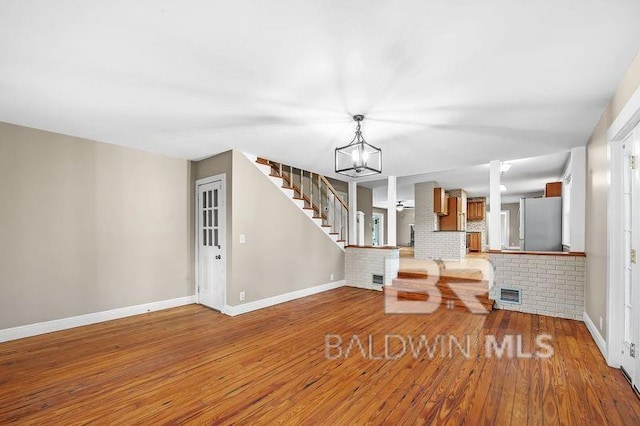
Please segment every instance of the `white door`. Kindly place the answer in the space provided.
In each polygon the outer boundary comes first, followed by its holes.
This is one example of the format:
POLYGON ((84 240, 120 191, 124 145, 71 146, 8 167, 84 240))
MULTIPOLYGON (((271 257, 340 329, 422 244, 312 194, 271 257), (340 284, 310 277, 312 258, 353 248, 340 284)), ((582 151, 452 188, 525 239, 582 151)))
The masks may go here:
POLYGON ((197 211, 198 221, 197 234, 198 248, 197 259, 198 263, 197 270, 197 292, 198 302, 211 308, 222 311, 225 303, 226 273, 226 253, 225 246, 226 242, 225 213, 224 180, 220 179, 206 182, 211 179, 197 181, 197 211))
POLYGON ((637 128, 623 143, 623 270, 623 287, 624 291, 623 298, 623 313, 624 317, 622 339, 623 337, 621 367, 630 380, 637 386, 640 370, 637 366, 639 356, 636 345, 638 344, 640 335, 640 282, 636 251, 639 247, 640 231, 640 181, 638 175, 638 165, 633 163, 637 156, 637 137, 633 134, 639 132, 637 128))

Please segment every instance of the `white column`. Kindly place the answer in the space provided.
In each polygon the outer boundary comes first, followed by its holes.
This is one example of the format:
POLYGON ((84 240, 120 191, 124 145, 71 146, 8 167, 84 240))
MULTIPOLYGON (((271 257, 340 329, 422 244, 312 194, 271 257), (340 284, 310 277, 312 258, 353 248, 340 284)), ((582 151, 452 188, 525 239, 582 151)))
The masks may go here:
POLYGON ((489 250, 501 250, 501 192, 500 188, 501 182, 500 167, 501 163, 498 159, 490 162, 490 188, 489 235, 489 250))
POLYGON ((357 182, 348 182, 348 201, 349 215, 348 220, 349 228, 348 245, 357 245, 357 225, 356 221, 357 207, 357 182))
POLYGON ((396 176, 388 176, 388 197, 387 216, 387 239, 386 244, 389 246, 396 246, 397 242, 396 235, 397 230, 396 219, 396 176))
POLYGON ((585 208, 586 204, 586 151, 585 147, 579 147, 571 149, 571 163, 570 167, 571 181, 570 208, 570 215, 569 219, 570 227, 569 231, 570 233, 569 241, 570 245, 570 251, 581 252, 585 252, 586 216, 585 208))

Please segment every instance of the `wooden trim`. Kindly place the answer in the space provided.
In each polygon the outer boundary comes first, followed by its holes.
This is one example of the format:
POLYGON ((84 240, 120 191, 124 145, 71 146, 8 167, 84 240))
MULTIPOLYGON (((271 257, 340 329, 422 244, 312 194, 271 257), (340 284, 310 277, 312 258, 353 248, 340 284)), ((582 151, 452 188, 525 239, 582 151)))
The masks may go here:
POLYGON ((561 256, 586 257, 586 254, 583 252, 556 252, 534 251, 515 251, 493 250, 489 250, 488 253, 493 254, 521 255, 533 255, 556 256, 561 256))
POLYGON ((304 207, 304 209, 311 209, 315 212, 321 213, 321 216, 315 216, 312 218, 320 218, 327 221, 327 215, 320 212, 320 207, 314 203, 312 201, 306 194, 302 197, 298 197, 295 195, 296 193, 300 194, 302 193, 301 189, 294 183, 292 185, 289 177, 283 174, 282 177, 278 172, 278 168, 272 163, 274 162, 269 162, 269 164, 272 168, 272 170, 276 170, 275 174, 272 172, 269 176, 281 178, 283 180, 283 184, 282 188, 287 189, 292 189, 294 192, 294 199, 303 200, 312 207, 304 207), (290 186, 284 186, 285 182, 290 186))

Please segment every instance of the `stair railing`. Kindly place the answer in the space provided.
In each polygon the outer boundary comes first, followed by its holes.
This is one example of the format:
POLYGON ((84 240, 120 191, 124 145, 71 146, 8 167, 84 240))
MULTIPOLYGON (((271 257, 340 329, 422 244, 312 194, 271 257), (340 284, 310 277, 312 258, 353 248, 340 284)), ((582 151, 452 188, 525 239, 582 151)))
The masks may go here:
POLYGON ((283 182, 282 186, 293 190, 295 199, 304 200, 304 208, 313 210, 313 218, 322 219, 322 225, 331 228, 331 233, 339 235, 338 240, 346 243, 348 238, 348 205, 326 177, 314 172, 260 158, 257 160, 263 164, 271 165, 271 175, 282 178, 283 182))

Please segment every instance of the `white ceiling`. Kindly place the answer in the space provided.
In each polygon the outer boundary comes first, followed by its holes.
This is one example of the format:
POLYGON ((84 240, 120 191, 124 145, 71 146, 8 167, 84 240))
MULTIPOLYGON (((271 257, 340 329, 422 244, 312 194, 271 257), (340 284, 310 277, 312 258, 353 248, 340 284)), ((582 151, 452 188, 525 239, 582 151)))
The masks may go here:
MULTIPOLYGON (((537 196, 543 193, 546 183, 560 181, 570 156, 569 152, 564 151, 558 153, 537 157, 507 161, 512 167, 501 176, 501 183, 505 185, 507 190, 501 193, 502 203, 518 202, 519 198, 537 196)), ((402 200, 404 205, 412 207, 414 203, 414 193, 415 183, 433 181, 447 190, 458 189, 464 189, 469 197, 489 197, 489 163, 482 165, 402 177, 397 179, 397 200, 402 200)), ((364 185, 373 189, 373 201, 375 207, 387 208, 387 180, 380 180, 365 183, 364 185)))
POLYGON ((0 4, 0 121, 8 122, 196 160, 232 148, 236 148, 332 176, 334 148, 351 140, 353 132, 352 114, 364 113, 363 133, 369 142, 383 149, 383 175, 402 176, 551 153, 584 144, 640 44, 640 0, 449 1, 239 0, 229 1, 3 0, 0 4))

